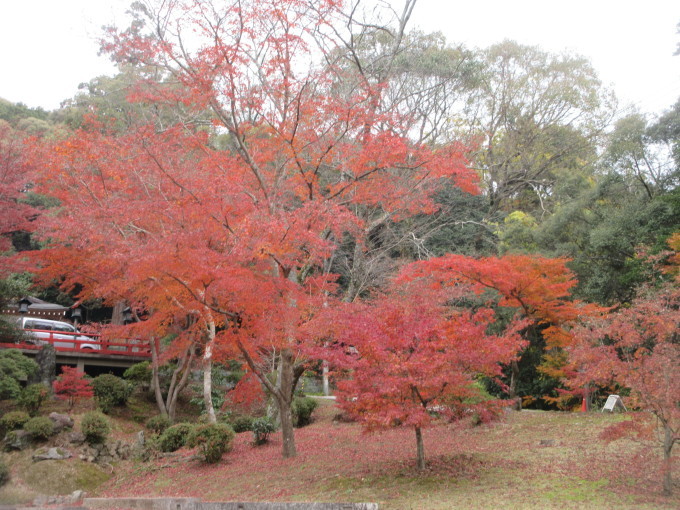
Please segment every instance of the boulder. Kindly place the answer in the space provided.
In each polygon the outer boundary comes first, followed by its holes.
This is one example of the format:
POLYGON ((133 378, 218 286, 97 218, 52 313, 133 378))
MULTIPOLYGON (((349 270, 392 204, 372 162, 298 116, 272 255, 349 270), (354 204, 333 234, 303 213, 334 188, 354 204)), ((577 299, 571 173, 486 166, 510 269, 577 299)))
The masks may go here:
POLYGON ((29 433, 23 430, 15 430, 7 433, 7 434, 4 440, 5 444, 5 448, 8 450, 23 450, 29 447, 31 438, 29 433))
POLYGON ((41 383, 47 386, 48 388, 52 388, 52 384, 56 377, 56 351, 53 345, 50 344, 46 344, 39 350, 35 357, 35 360, 39 367, 39 370, 29 379, 29 383, 41 383))
POLYGON ((70 443, 74 444, 79 445, 84 443, 86 438, 85 439, 85 435, 80 432, 75 431, 68 434, 67 438, 70 443))
POLYGON ((61 448, 54 447, 52 448, 41 448, 35 451, 32 457, 34 462, 37 462, 45 460, 62 460, 70 458, 72 455, 69 451, 61 448))
POLYGON ((74 424, 73 420, 69 415, 53 412, 49 414, 49 418, 53 421, 54 425, 54 430, 56 434, 67 428, 72 428, 74 424))

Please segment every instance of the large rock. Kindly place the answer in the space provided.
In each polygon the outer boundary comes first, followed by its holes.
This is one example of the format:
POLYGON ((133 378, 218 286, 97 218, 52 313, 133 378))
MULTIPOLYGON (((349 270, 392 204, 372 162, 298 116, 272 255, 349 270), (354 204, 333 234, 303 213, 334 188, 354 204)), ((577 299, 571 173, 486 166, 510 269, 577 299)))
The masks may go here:
POLYGON ((73 428, 74 422, 69 415, 53 412, 49 414, 49 418, 51 419, 54 424, 54 430, 56 434, 67 428, 73 428))
POLYGON ((67 440, 72 444, 74 444, 79 445, 84 443, 86 439, 84 434, 82 432, 74 431, 70 433, 69 433, 67 437, 67 440))
POLYGON ((41 448, 35 451, 32 457, 33 461, 36 462, 46 460, 62 460, 70 458, 72 455, 69 451, 62 448, 52 447, 54 448, 41 448))
POLYGON ((8 432, 4 440, 5 444, 5 448, 8 450, 23 450, 29 447, 30 443, 31 437, 29 433, 23 430, 15 430, 8 432))
POLYGON ((56 376, 56 352, 54 346, 50 344, 46 344, 40 349, 36 355, 35 360, 39 367, 39 369, 35 375, 34 374, 28 383, 42 383, 51 389, 56 376))

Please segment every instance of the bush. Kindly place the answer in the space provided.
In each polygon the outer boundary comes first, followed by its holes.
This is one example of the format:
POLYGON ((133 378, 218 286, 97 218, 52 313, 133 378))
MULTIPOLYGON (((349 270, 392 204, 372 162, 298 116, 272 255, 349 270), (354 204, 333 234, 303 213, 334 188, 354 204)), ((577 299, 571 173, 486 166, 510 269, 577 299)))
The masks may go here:
POLYGON ((89 443, 102 443, 106 441, 106 439, 111 431, 111 428, 108 419, 101 413, 97 411, 91 411, 84 414, 81 423, 81 431, 89 443))
POLYGON ((150 366, 150 362, 144 361, 133 365, 126 370, 123 375, 123 378, 137 386, 149 385, 152 377, 152 372, 150 366))
POLYGON ((314 399, 307 397, 295 397, 292 405, 293 423, 295 427, 302 427, 311 423, 312 419, 311 419, 313 411, 317 408, 318 402, 314 399))
POLYGON ((167 428, 171 426, 171 422, 169 418, 165 415, 157 415, 150 418, 146 421, 145 426, 150 430, 156 434, 162 434, 167 428))
POLYGON ((104 374, 96 377, 92 380, 92 385, 94 392, 94 396, 98 406, 102 412, 107 413, 115 406, 125 405, 131 393, 131 387, 127 382, 120 378, 111 374, 104 374))
POLYGON ((173 452, 183 447, 187 444, 187 439, 194 428, 194 425, 189 423, 179 423, 167 428, 159 437, 159 449, 163 452, 173 452))
POLYGON ((205 424, 194 427, 187 439, 187 444, 191 447, 198 447, 204 459, 207 463, 216 463, 221 460, 222 454, 231 450, 231 444, 235 434, 234 430, 228 425, 216 423, 218 424, 205 424))
POLYGON ((260 445, 265 444, 268 440, 270 434, 276 430, 275 424, 268 418, 258 418, 253 420, 251 425, 251 429, 253 433, 253 443, 256 445, 260 445))
POLYGON ((10 472, 9 468, 5 462, 4 458, 0 458, 0 486, 2 486, 6 484, 10 479, 10 472))
POLYGON ((26 422, 31 418, 26 412, 22 411, 12 411, 7 413, 0 418, 0 428, 3 433, 22 428, 26 422))
POLYGON ((252 424, 255 418, 248 416, 239 416, 232 418, 230 424, 233 429, 235 433, 240 433, 252 430, 252 424))
POLYGON ((2 349, 0 352, 0 399, 14 399, 18 398, 21 392, 21 386, 20 381, 25 380, 38 371, 38 366, 36 362, 24 355, 18 349, 2 349))
POLYGON ((49 388, 40 382, 36 384, 32 384, 23 389, 20 394, 17 402, 22 409, 23 409, 31 416, 37 415, 38 411, 49 395, 49 388))
POLYGON ((33 439, 45 440, 54 434, 54 423, 49 417, 35 417, 28 420, 23 426, 24 430, 30 434, 33 439))

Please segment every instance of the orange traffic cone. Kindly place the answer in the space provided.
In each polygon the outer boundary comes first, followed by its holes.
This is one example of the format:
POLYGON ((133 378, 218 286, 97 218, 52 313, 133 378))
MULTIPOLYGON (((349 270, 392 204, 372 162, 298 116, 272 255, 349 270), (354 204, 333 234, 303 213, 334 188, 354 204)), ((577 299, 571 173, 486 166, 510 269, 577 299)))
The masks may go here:
POLYGON ((581 412, 587 412, 587 405, 586 400, 584 397, 582 400, 581 412))

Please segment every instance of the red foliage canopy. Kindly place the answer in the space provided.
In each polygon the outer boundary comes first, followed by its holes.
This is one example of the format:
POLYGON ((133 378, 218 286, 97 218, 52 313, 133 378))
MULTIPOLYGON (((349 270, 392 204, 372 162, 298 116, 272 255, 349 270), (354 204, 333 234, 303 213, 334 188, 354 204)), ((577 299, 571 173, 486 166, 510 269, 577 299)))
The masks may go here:
MULTIPOLYGON (((7 122, 0 120, 0 253, 5 252, 11 248, 11 239, 8 234, 22 230, 29 231, 33 228, 31 220, 36 216, 36 209, 22 202, 32 178, 32 167, 26 162, 24 143, 25 135, 11 127, 7 122)), ((0 270, 0 277, 3 271, 8 269, 4 263, 0 270)))
POLYGON ((69 404, 69 408, 73 408, 74 403, 81 399, 93 398, 94 393, 90 382, 86 377, 85 373, 79 370, 75 367, 63 366, 61 375, 53 382, 53 389, 56 397, 64 400, 68 400, 69 404))
POLYGON ((448 415, 463 407, 469 411, 475 407, 474 402, 479 393, 474 381, 481 375, 495 377, 500 375, 500 363, 509 363, 524 345, 517 332, 526 324, 522 321, 515 321, 499 334, 489 333, 496 319, 493 310, 483 307, 473 310, 451 306, 452 300, 470 291, 469 285, 443 288, 438 285, 438 274, 395 283, 385 294, 368 303, 347 305, 329 313, 332 319, 331 337, 335 343, 329 358, 336 369, 351 370, 350 375, 338 382, 340 405, 364 423, 368 429, 398 426, 425 427, 431 422, 433 409, 448 415))

